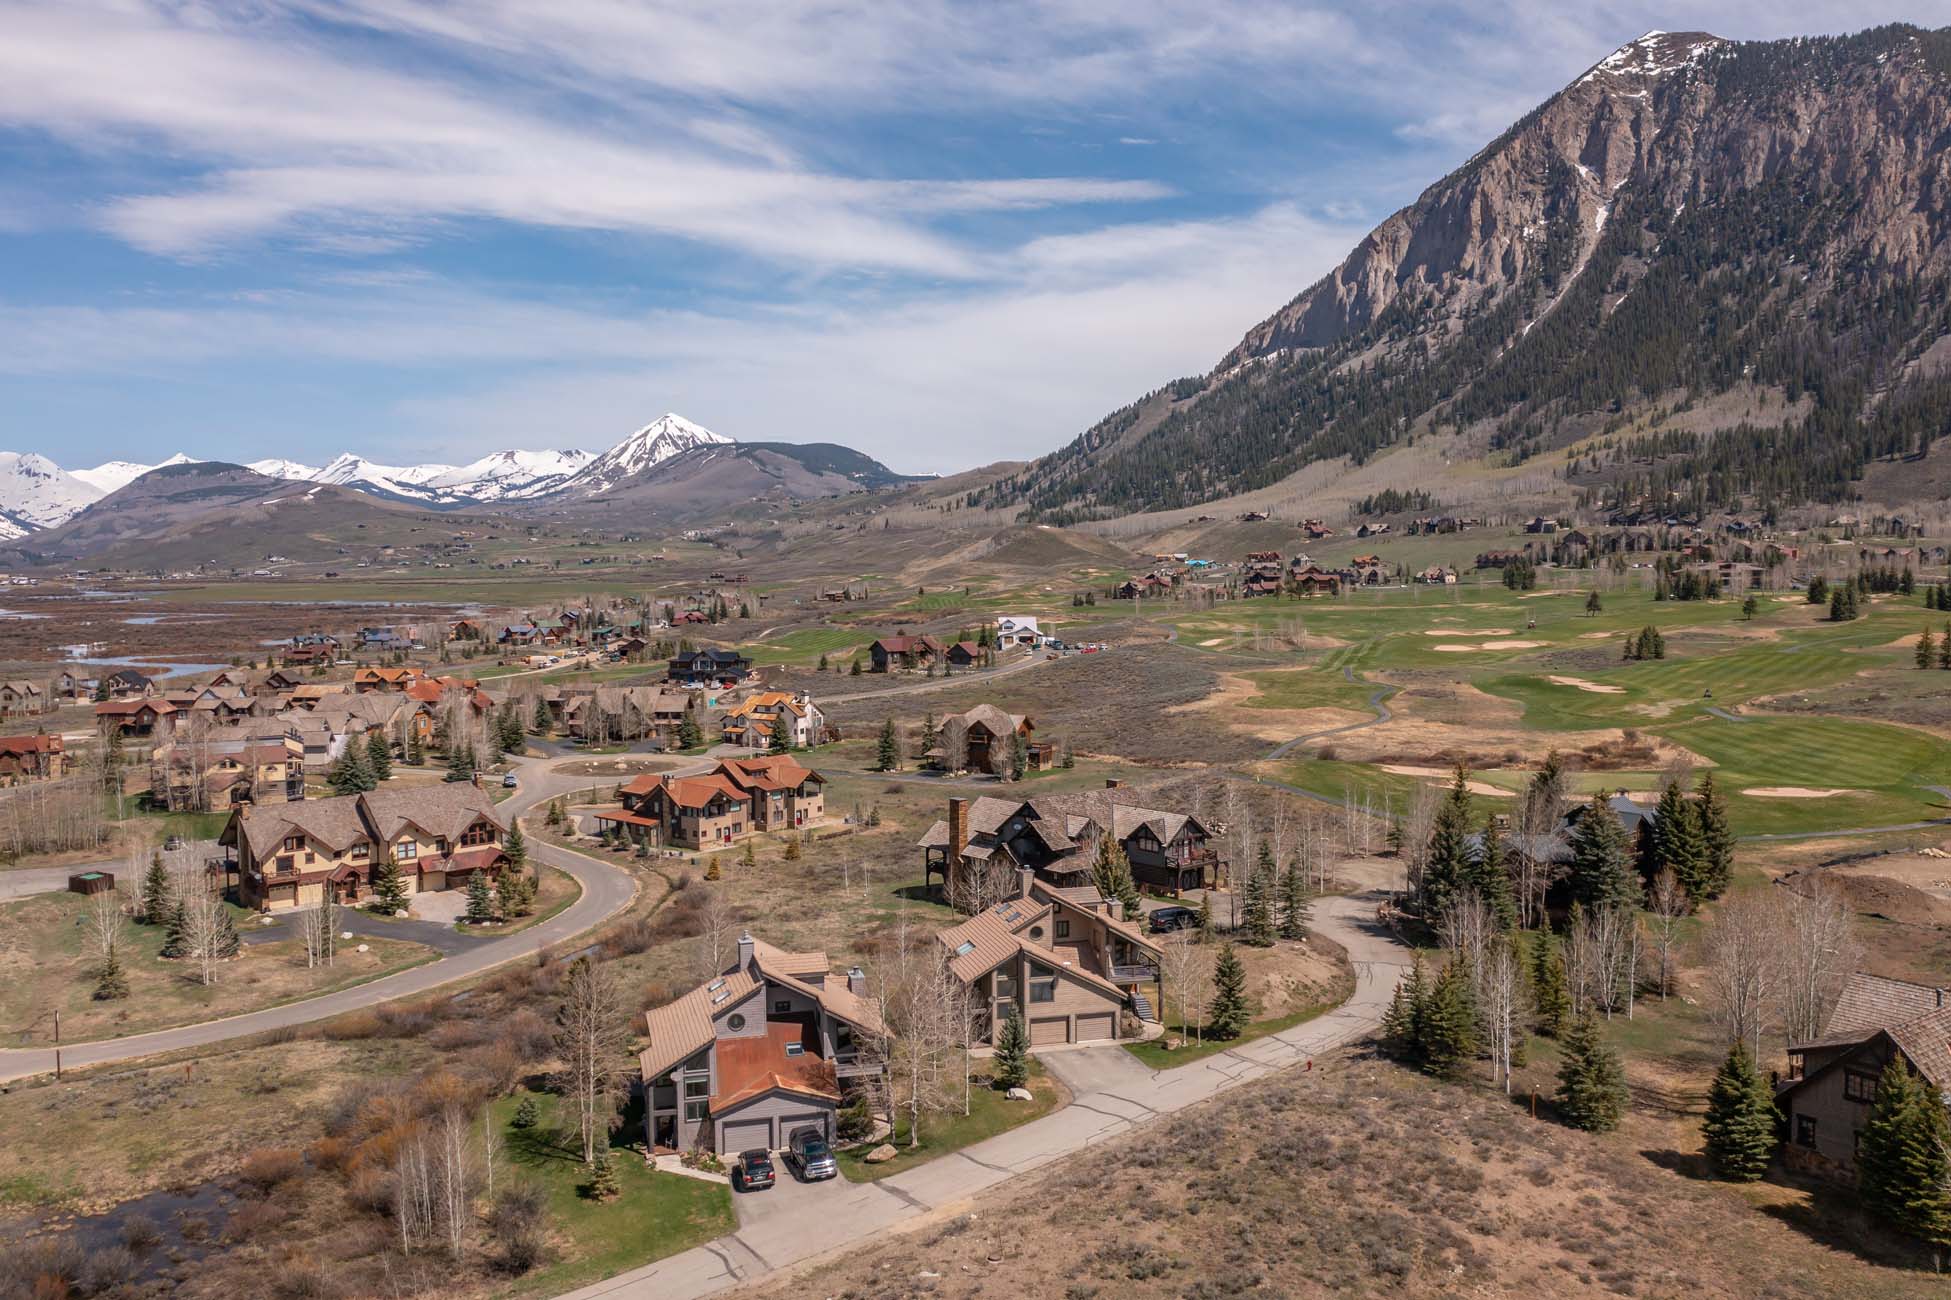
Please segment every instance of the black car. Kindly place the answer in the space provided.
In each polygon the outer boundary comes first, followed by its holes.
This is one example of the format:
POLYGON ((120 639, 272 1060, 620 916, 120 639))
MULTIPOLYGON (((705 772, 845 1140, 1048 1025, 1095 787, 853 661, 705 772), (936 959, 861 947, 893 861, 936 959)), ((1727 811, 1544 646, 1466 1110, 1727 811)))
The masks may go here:
POLYGON ((1159 908, 1149 913, 1149 929, 1155 933, 1163 933, 1197 927, 1199 923, 1198 911, 1187 907, 1174 905, 1159 908))
POLYGON ((754 1149, 739 1154, 734 1170, 735 1183, 742 1190, 747 1192, 771 1188, 774 1184, 776 1175, 769 1151, 754 1149))
POLYGON ((838 1174, 837 1163, 824 1137, 815 1129, 801 1129, 791 1136, 786 1158, 803 1182, 832 1178, 838 1174))

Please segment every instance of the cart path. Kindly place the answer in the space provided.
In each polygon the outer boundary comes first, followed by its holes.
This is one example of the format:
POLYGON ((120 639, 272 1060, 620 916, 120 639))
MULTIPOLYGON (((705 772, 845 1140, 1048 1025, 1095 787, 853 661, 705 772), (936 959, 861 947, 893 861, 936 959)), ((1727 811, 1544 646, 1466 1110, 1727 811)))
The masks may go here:
MULTIPOLYGON (((559 914, 518 933, 473 944, 442 959, 331 993, 225 1018, 117 1038, 61 1045, 60 1064, 67 1069, 219 1044, 274 1029, 292 1027, 404 997, 416 996, 481 974, 581 935, 626 909, 637 895, 635 877, 618 867, 531 837, 531 860, 563 870, 580 885, 581 895, 559 914)), ((524 777, 518 794, 500 806, 511 816, 523 814, 556 795, 583 786, 583 779, 555 774, 546 760, 525 760, 517 767, 524 777)), ((56 1050, 51 1046, 0 1050, 0 1083, 54 1071, 56 1050)))
POLYGON ((1342 1005, 1308 1022, 1182 1066, 1153 1072, 1116 1044, 1063 1049, 1044 1058, 1055 1073, 1087 1082, 1067 1105, 1041 1118, 876 1182, 799 1184, 788 1171, 773 1190, 734 1197, 741 1224, 734 1234, 567 1294, 557 1300, 695 1300, 751 1283, 824 1256, 856 1248, 898 1225, 914 1223, 1103 1141, 1141 1130, 1187 1108, 1274 1072, 1310 1067, 1317 1056, 1374 1034, 1409 960, 1409 951, 1376 918, 1383 891, 1319 899, 1314 930, 1346 948, 1356 974, 1356 988, 1342 1005))

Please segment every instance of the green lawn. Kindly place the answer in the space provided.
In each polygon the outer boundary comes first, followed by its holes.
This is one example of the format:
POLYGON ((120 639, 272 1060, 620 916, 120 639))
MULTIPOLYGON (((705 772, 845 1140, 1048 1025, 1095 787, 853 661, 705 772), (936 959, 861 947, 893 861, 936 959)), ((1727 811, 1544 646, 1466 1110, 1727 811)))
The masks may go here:
POLYGON ((524 1092, 493 1103, 493 1114, 505 1133, 507 1174, 533 1180, 542 1187, 560 1252, 557 1261, 529 1273, 502 1294, 510 1296, 552 1296, 683 1251, 736 1230, 729 1186, 648 1169, 637 1150, 616 1152, 623 1194, 606 1204, 590 1200, 581 1191, 588 1177, 575 1136, 573 1116, 550 1094, 535 1094, 542 1121, 532 1130, 515 1129, 510 1122, 524 1092))
MULTIPOLYGON (((970 1114, 964 1115, 958 1109, 945 1113, 923 1112, 920 1144, 910 1148, 907 1115, 897 1115, 894 1135, 889 1139, 900 1151, 896 1158, 880 1164, 867 1164, 863 1158, 874 1146, 863 1145, 837 1153, 843 1175, 853 1182, 875 1181, 975 1143, 1054 1111, 1060 1096, 1059 1086, 1033 1058, 1027 1087, 1036 1095, 1032 1102, 1010 1101, 1001 1092, 985 1086, 978 1076, 970 1100, 970 1114)), ((976 1062, 974 1069, 985 1070, 987 1062, 976 1062)))
POLYGON ((1124 1049, 1151 1069, 1167 1069, 1190 1063, 1225 1051, 1262 1037, 1287 1030, 1310 1020, 1339 1005, 1341 999, 1338 995, 1334 1000, 1322 1002, 1284 1016, 1250 1022, 1239 1036, 1229 1039, 1201 1038, 1196 1028, 1183 1025, 1167 1028, 1167 1034, 1178 1034, 1184 1041, 1176 1050, 1166 1050, 1163 1036, 1153 1040, 1124 1043, 1124 1049))

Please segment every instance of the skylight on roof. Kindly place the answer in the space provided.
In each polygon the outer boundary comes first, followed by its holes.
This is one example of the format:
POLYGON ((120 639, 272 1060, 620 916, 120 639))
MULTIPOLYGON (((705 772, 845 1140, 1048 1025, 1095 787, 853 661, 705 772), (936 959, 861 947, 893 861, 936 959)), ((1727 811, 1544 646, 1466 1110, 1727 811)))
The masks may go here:
POLYGON ((710 982, 707 986, 708 991, 716 992, 725 986, 726 981, 722 976, 710 982))
POLYGON ((730 995, 728 990, 721 990, 714 994, 711 1000, 712 1005, 719 1005, 728 999, 730 995))
POLYGON ((958 957, 969 953, 973 951, 975 947, 973 941, 965 940, 957 946, 953 954, 958 957))
POLYGON ((788 1057, 794 1057, 803 1056, 805 1049, 803 1043, 788 1043, 784 1049, 784 1054, 788 1057))

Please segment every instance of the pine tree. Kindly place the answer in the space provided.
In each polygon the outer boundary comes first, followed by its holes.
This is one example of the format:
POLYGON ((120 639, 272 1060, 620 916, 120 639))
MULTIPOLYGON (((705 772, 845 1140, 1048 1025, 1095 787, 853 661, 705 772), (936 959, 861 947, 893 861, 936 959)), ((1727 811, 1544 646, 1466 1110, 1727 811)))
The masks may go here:
POLYGON ((1414 1060, 1417 1054, 1419 1039, 1418 1021, 1427 992, 1421 957, 1418 953, 1414 958, 1410 976, 1397 984, 1381 1024, 1381 1042, 1385 1051, 1399 1059, 1414 1060))
POLYGON ((1433 918, 1439 914, 1459 889, 1468 882, 1472 868, 1472 855, 1469 840, 1470 800, 1466 771, 1460 763, 1455 771, 1452 783, 1437 811, 1432 828, 1421 890, 1423 915, 1433 918))
POLYGON ((1142 902, 1126 855, 1121 845, 1108 833, 1099 838, 1092 866, 1093 883, 1103 898, 1120 902, 1124 917, 1136 919, 1142 913, 1142 902))
POLYGON ((523 1130, 534 1128, 539 1121, 539 1109, 533 1095, 525 1095, 518 1105, 510 1122, 512 1128, 523 1130))
POLYGON ((678 725, 676 736, 677 745, 679 749, 688 751, 700 748, 705 744, 702 728, 697 718, 695 708, 687 707, 678 725))
POLYGON ((1913 1074, 1900 1053, 1893 1056, 1879 1079, 1874 1107, 1860 1135, 1857 1153, 1860 1192, 1864 1205, 1889 1226, 1929 1247, 1936 1258, 1951 1244, 1951 1159, 1946 1146, 1951 1143, 1951 1124, 1937 1088, 1913 1074))
POLYGON ((1246 880, 1243 914, 1244 942, 1250 946, 1266 948, 1274 945, 1277 933, 1274 864, 1269 847, 1263 842, 1259 849, 1259 855, 1246 880))
POLYGON ((1711 770, 1704 770, 1697 782, 1697 816, 1706 864, 1702 880, 1704 898, 1718 897, 1731 883, 1734 861, 1734 838, 1729 825, 1726 803, 1715 782, 1711 770))
POLYGON ((1652 834, 1652 851, 1655 870, 1662 867, 1671 869, 1689 897, 1697 903, 1707 897, 1708 873, 1708 856, 1697 803, 1685 795, 1678 781, 1670 781, 1663 787, 1655 812, 1652 834))
POLYGON ((365 792, 377 788, 365 745, 348 741, 341 753, 328 770, 328 785, 336 795, 351 795, 365 792))
POLYGON ((1027 1034, 1016 1010, 1011 1007, 997 1035, 993 1059, 996 1084, 1005 1089, 1020 1087, 1027 1081, 1029 1070, 1029 1046, 1027 1034))
POLYGON ((1228 943, 1221 948, 1214 970, 1214 991, 1208 1010, 1206 1033, 1213 1038, 1223 1040, 1237 1038, 1249 1022, 1250 1012, 1245 993, 1246 978, 1244 968, 1232 944, 1228 943))
POLYGON ((1595 588, 1589 592, 1584 605, 1585 613, 1589 616, 1595 616, 1601 612, 1603 608, 1602 600, 1599 591, 1595 588))
POLYGON ((392 761, 390 747, 382 730, 374 729, 369 732, 366 746, 369 769, 376 785, 389 779, 392 774, 392 761))
POLYGON ((477 870, 470 875, 467 887, 464 920, 470 924, 482 924, 492 922, 494 918, 494 906, 486 872, 477 870))
POLYGON ((407 738, 404 748, 404 757, 407 764, 416 767, 424 765, 425 761, 424 747, 419 728, 409 722, 407 729, 407 738))
POLYGON ((408 907, 408 894, 399 868, 389 854, 372 869, 370 880, 372 892, 372 909, 384 914, 394 914, 408 907))
POLYGON ((1570 882, 1574 896, 1592 909, 1616 906, 1637 906, 1641 892, 1639 878, 1633 863, 1630 845, 1623 825, 1610 807, 1603 792, 1596 792, 1584 815, 1579 818, 1570 838, 1570 882))
POLYGON ((1197 935, 1200 943, 1212 942, 1216 936, 1216 927, 1208 893, 1202 891, 1198 911, 1197 935))
POLYGON ((530 725, 531 730, 538 735, 546 735, 554 724, 546 701, 538 696, 536 699, 530 725))
POLYGON ((1027 744, 1021 732, 1012 733, 1010 756, 1010 775, 1012 780, 1022 780, 1029 770, 1029 758, 1027 744))
POLYGON ((1920 635, 1916 646, 1914 658, 1915 666, 1919 669, 1926 670, 1932 668, 1935 658, 1935 642, 1931 629, 1927 626, 1920 635))
POLYGON ((598 1147, 590 1169, 590 1178, 584 1189, 590 1200, 601 1202, 613 1200, 621 1194, 622 1189, 615 1163, 615 1158, 608 1145, 604 1144, 598 1147))
POLYGON ((1753 1182, 1765 1175, 1776 1146, 1776 1110, 1771 1090, 1754 1065, 1744 1042, 1737 1040, 1710 1087, 1708 1111, 1703 1126, 1706 1156, 1720 1176, 1731 1181, 1753 1182))
MULTIPOLYGON (((1951 622, 1947 622, 1944 635, 1940 640, 1938 646, 1937 668, 1941 670, 1951 670, 1951 622)), ((1940 593, 1940 608, 1947 608, 1945 597, 1940 593)))
POLYGON ((455 744, 448 762, 448 769, 445 780, 449 782, 472 781, 476 774, 476 764, 473 746, 464 740, 455 744))
POLYGON ((1477 1033, 1478 1013, 1467 962, 1458 956, 1448 964, 1430 989, 1426 1004, 1417 1018, 1419 1056, 1426 1071, 1443 1077, 1459 1077, 1478 1047, 1477 1033))
POLYGON ((898 740, 893 719, 889 717, 885 721, 879 737, 876 770, 886 772, 898 770, 900 758, 898 740))
POLYGON ((169 917, 171 904, 171 882, 160 850, 154 850, 144 880, 141 893, 142 920, 152 925, 165 923, 169 917))
POLYGON ((212 945, 215 958, 226 960, 237 956, 241 949, 241 940, 236 930, 234 917, 228 906, 220 906, 217 911, 218 924, 215 938, 212 945))
POLYGON ((126 975, 122 967, 118 948, 110 948, 97 974, 97 982, 92 994, 93 999, 99 1001, 118 1000, 129 996, 129 987, 126 975))
POLYGON ((1563 1037, 1570 1008, 1570 999, 1562 956, 1551 933, 1546 930, 1540 932, 1532 945, 1529 978, 1531 1004, 1539 1033, 1549 1037, 1563 1037))
POLYGON ((1307 940, 1311 918, 1311 903, 1306 878, 1298 861, 1292 861, 1281 876, 1280 887, 1280 934, 1282 938, 1295 941, 1307 940))
POLYGON ((719 858, 723 855, 714 854, 708 860, 704 879, 711 882, 716 882, 722 879, 722 870, 719 858))
POLYGON ((169 908, 165 936, 159 955, 165 958, 176 959, 191 955, 187 932, 187 918, 181 900, 173 900, 169 908))
POLYGON ((1476 854, 1473 858, 1470 885, 1490 906, 1500 929, 1510 932, 1518 927, 1518 913, 1514 890, 1507 863, 1497 814, 1493 811, 1486 815, 1476 854))
POLYGON ((1604 1133, 1616 1128, 1625 1111, 1628 1097, 1620 1055, 1605 1043, 1594 1015, 1589 1009, 1574 1021, 1564 1036, 1557 1102, 1569 1126, 1604 1133))

